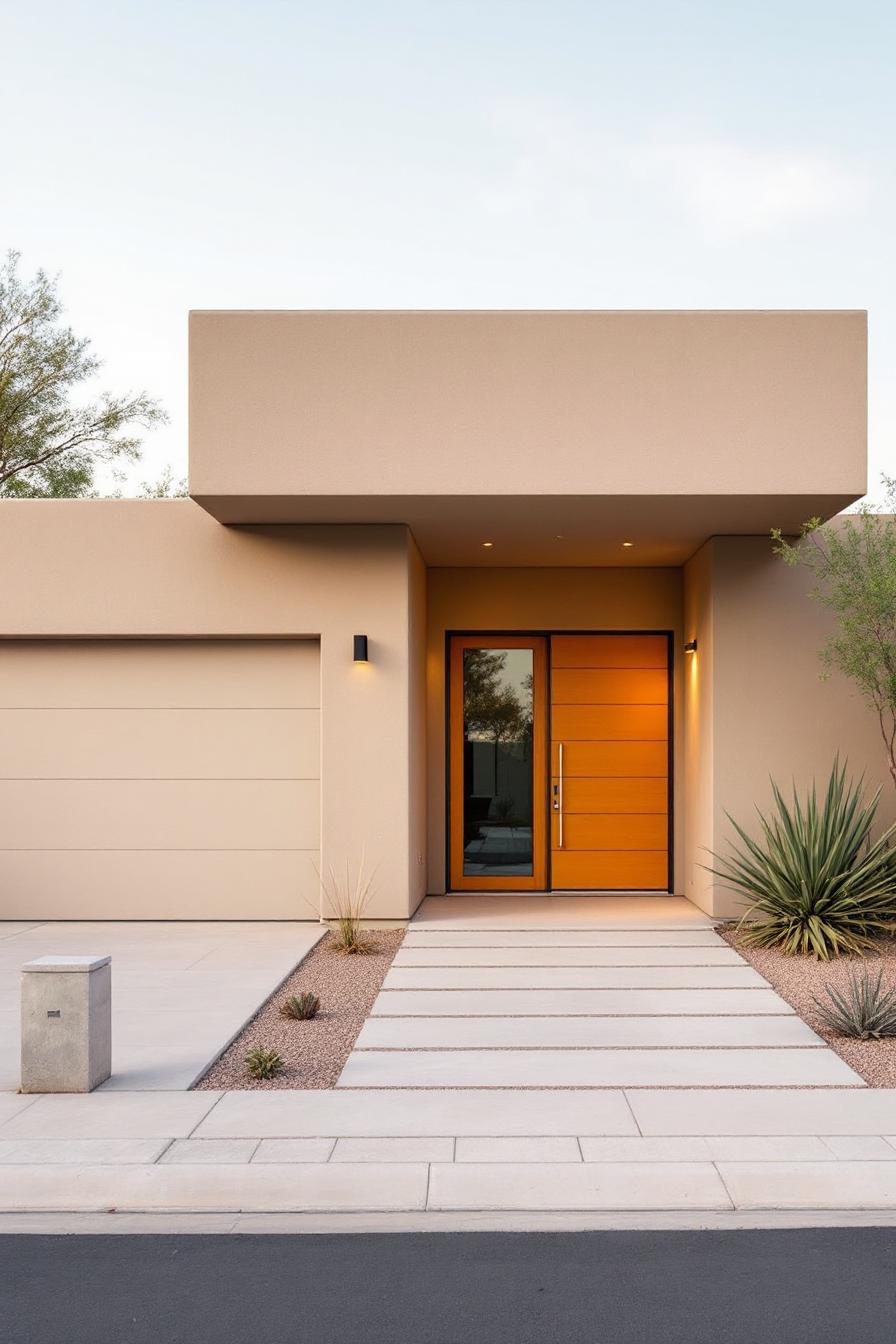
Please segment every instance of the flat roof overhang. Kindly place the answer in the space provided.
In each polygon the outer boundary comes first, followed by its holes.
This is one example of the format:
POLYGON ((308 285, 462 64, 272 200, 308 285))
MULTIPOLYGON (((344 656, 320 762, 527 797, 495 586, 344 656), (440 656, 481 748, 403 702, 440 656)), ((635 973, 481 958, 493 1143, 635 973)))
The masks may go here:
POLYGON ((487 539, 493 561, 516 565, 618 563, 625 539, 628 564, 681 564, 710 535, 795 531, 811 516, 830 517, 864 494, 866 487, 866 314, 854 311, 502 311, 193 312, 190 322, 190 493, 222 524, 403 524, 410 527, 430 565, 482 564, 487 539))
POLYGON ((377 497, 193 496, 198 503, 223 524, 405 524, 411 529, 426 563, 432 566, 476 566, 484 564, 512 566, 681 565, 712 535, 767 535, 773 526, 794 534, 811 517, 829 518, 849 506, 858 494, 770 496, 503 496, 481 497, 459 496, 377 497))

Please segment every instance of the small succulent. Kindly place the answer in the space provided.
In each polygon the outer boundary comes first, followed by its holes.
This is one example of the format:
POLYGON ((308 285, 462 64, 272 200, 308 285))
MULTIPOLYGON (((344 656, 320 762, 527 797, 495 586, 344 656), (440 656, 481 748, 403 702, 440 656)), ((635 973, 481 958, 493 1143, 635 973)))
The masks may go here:
POLYGON ((842 993, 829 986, 826 987, 827 1003, 815 997, 814 1004, 823 1024, 836 1034, 862 1040, 875 1040, 896 1036, 896 988, 886 988, 883 983, 883 969, 874 977, 868 969, 859 974, 851 974, 846 990, 842 993))
POLYGON ((320 999, 315 993, 305 992, 298 995, 293 995, 285 999, 279 1010, 282 1017, 292 1020, 309 1020, 315 1018, 320 1006, 320 999))
POLYGON ((284 1068, 284 1062, 278 1051, 262 1047, 256 1047, 246 1055, 245 1060, 250 1076, 255 1079, 262 1080, 271 1080, 284 1068))

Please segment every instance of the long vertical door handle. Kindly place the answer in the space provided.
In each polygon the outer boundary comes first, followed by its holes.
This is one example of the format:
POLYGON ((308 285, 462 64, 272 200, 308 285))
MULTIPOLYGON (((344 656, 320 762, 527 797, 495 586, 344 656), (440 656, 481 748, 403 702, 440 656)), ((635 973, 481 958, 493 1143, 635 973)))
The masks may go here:
POLYGON ((558 745, 558 776, 553 788, 553 807, 558 815, 558 848, 563 848, 563 745, 561 741, 558 745))

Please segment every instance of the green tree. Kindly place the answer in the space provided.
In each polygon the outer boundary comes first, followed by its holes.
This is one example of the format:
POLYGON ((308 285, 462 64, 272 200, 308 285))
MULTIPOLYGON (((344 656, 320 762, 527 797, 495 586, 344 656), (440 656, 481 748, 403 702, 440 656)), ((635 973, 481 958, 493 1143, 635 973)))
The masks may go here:
POLYGON ((96 375, 101 363, 90 351, 90 343, 64 325, 56 281, 40 271, 28 281, 19 277, 19 254, 10 251, 0 269, 0 497, 25 498, 77 497, 92 494, 96 467, 100 464, 133 462, 140 458, 140 441, 132 427, 151 428, 167 419, 161 407, 145 393, 76 398, 76 389, 96 375))
POLYGON ((896 518, 896 480, 883 476, 887 496, 883 512, 862 504, 854 515, 848 515, 824 527, 820 518, 809 519, 797 540, 789 540, 777 529, 771 531, 775 552, 790 565, 804 565, 812 574, 815 582, 810 595, 836 616, 836 629, 820 651, 824 676, 836 670, 852 680, 877 715, 891 777, 896 785, 896 518))

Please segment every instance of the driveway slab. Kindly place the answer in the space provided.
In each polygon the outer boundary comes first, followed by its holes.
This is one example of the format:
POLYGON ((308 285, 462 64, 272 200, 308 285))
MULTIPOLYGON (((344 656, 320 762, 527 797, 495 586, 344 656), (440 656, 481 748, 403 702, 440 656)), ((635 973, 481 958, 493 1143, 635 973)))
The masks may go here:
POLYGON ((703 1086, 774 1087, 865 1086, 864 1081, 831 1051, 790 1049, 668 1049, 544 1050, 352 1051, 336 1087, 515 1087, 522 1088, 555 1087, 583 1088, 598 1087, 696 1087, 703 1086))
POLYGON ((285 923, 205 922, 55 922, 35 924, 0 924, 0 1004, 4 1017, 0 1038, 0 1091, 17 1089, 19 1082, 19 1013, 21 965, 38 956, 94 953, 112 956, 112 1076, 102 1090, 168 1090, 189 1088, 258 1008, 323 935, 324 928, 315 921, 285 923))

